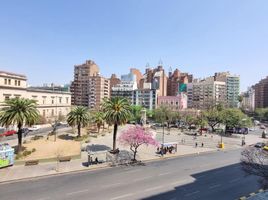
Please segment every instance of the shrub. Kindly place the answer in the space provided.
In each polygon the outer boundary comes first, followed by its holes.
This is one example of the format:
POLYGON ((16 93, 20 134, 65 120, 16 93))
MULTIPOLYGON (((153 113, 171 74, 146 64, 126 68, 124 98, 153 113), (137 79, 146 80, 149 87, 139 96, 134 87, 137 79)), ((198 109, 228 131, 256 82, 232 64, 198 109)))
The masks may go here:
POLYGON ((17 160, 21 159, 21 158, 24 156, 20 153, 16 155, 15 158, 17 160))
POLYGON ((25 157, 31 154, 33 152, 26 150, 21 154, 25 157))
POLYGON ((44 138, 42 137, 44 136, 36 135, 30 139, 33 140, 38 140, 42 138, 44 138))
POLYGON ((73 140, 78 141, 83 141, 87 139, 88 139, 88 135, 84 135, 80 137, 77 137, 73 140))
POLYGON ((31 152, 32 152, 32 153, 36 151, 36 149, 34 147, 31 152))

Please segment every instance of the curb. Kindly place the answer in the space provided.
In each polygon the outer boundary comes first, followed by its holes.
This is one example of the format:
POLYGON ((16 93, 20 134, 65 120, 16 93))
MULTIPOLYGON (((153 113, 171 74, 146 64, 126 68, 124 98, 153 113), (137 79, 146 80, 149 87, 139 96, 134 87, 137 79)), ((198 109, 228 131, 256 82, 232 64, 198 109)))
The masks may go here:
POLYGON ((102 167, 91 168, 87 168, 73 171, 63 172, 57 172, 53 174, 49 174, 32 177, 29 177, 17 179, 4 181, 0 182, 0 186, 1 185, 14 183, 21 182, 29 180, 27 181, 32 181, 44 178, 51 177, 55 177, 70 174, 82 173, 84 172, 100 170, 104 169, 113 168, 110 166, 100 166, 102 167))
POLYGON ((268 190, 259 189, 257 192, 253 192, 246 196, 243 196, 238 199, 239 200, 246 200, 253 196, 255 196, 261 193, 268 192, 268 190))
MULTIPOLYGON (((53 174, 49 174, 32 177, 29 177, 11 180, 4 181, 0 182, 0 185, 21 182, 29 180, 30 181, 36 180, 49 177, 65 175, 72 174, 80 173, 85 172, 93 171, 105 169, 116 167, 119 167, 117 166, 113 166, 105 165, 107 166, 102 166, 94 168, 88 168, 71 171, 65 172, 57 172, 53 174)), ((173 156, 165 157, 161 157, 144 160, 140 160, 143 162, 147 163, 157 161, 172 159, 186 157, 190 157, 196 155, 200 155, 214 153, 221 151, 222 150, 216 149, 218 150, 213 150, 205 152, 192 153, 190 154, 173 156)), ((228 151, 227 149, 226 151, 228 151)), ((224 150, 223 152, 225 152, 224 150)), ((108 162, 107 164, 109 164, 108 162)))

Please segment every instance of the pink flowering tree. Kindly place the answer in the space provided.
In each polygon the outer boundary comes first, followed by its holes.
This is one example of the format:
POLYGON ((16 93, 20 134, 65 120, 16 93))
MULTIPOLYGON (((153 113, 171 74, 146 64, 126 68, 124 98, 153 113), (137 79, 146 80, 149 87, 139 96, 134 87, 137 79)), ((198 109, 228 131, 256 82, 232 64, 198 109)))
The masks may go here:
POLYGON ((152 145, 157 146, 159 145, 157 141, 153 138, 153 135, 151 131, 147 130, 142 127, 138 125, 134 126, 131 126, 127 129, 123 131, 118 140, 119 140, 120 143, 124 145, 130 146, 130 150, 134 153, 133 160, 133 161, 137 161, 136 160, 137 151, 140 146, 144 144, 148 146, 148 145, 152 145))

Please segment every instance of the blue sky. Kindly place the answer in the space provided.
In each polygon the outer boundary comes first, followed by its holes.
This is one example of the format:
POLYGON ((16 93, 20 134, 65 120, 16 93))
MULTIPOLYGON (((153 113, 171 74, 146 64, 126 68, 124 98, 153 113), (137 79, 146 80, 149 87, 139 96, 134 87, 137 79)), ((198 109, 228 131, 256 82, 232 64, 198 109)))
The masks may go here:
POLYGON ((241 74, 241 89, 243 90, 268 75, 268 0, 184 0, 91 0, 47 0, 43 1, 29 0, 12 0, 8 1, 0 0, 0 70, 9 71, 26 74, 30 84, 35 85, 52 82, 59 83, 69 82, 73 77, 73 65, 82 63, 87 59, 92 59, 100 66, 102 75, 109 77, 113 73, 120 75, 128 72, 130 67, 139 68, 143 73, 147 63, 155 67, 161 58, 167 71, 170 67, 194 74, 194 77, 203 77, 211 75, 218 71, 230 71, 235 74, 241 74))

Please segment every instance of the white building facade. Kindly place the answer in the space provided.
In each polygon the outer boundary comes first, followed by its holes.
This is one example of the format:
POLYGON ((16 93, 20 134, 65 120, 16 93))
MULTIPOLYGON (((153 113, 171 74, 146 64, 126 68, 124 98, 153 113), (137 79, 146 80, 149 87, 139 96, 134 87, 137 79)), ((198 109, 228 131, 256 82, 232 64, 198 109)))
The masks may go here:
POLYGON ((59 91, 53 91, 31 88, 27 88, 27 76, 8 72, 0 71, 0 109, 4 107, 4 101, 13 98, 23 98, 32 99, 37 102, 37 108, 41 116, 49 120, 55 119, 59 116, 66 116, 70 112, 71 108, 71 93, 67 92, 59 91))

